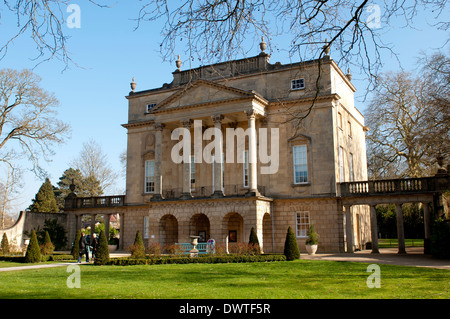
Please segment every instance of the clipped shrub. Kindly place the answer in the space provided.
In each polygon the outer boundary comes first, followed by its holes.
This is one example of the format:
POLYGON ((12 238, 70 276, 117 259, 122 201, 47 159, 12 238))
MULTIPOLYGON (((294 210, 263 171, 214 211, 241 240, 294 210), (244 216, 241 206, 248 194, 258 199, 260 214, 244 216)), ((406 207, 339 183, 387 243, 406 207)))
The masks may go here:
POLYGON ((108 247, 108 242, 104 231, 101 231, 99 236, 98 243, 97 252, 96 252, 94 264, 97 265, 105 265, 110 262, 110 257, 108 247))
POLYGON ((74 259, 78 261, 80 249, 79 248, 79 244, 81 236, 81 232, 79 229, 76 234, 76 236, 73 244, 71 253, 74 259))
POLYGON ((140 231, 137 231, 134 243, 129 249, 131 253, 131 257, 134 258, 144 258, 145 256, 145 246, 144 246, 142 237, 140 231))
POLYGON ((44 244, 40 246, 40 250, 42 255, 52 255, 54 251, 55 247, 52 243, 48 231, 45 232, 45 237, 44 244))
POLYGON ((182 257, 149 257, 137 259, 129 258, 126 257, 122 258, 114 258, 107 264, 112 265, 122 266, 135 265, 147 265, 170 264, 178 264, 201 263, 236 263, 259 262, 266 262, 285 261, 286 257, 283 255, 270 255, 244 256, 226 255, 224 256, 202 256, 198 258, 182 257))
POLYGON ((1 243, 1 247, 0 248, 3 255, 9 254, 10 253, 10 249, 8 239, 6 233, 4 233, 2 237, 1 243))
POLYGON ((299 259, 300 257, 300 253, 296 239, 291 227, 289 227, 287 232, 284 249, 284 255, 286 256, 286 260, 292 260, 299 259))
POLYGON ((249 242, 250 254, 259 254, 261 250, 260 251, 260 247, 258 237, 254 228, 252 226, 249 238, 249 242))
POLYGON ((450 259, 450 222, 443 219, 444 218, 439 218, 433 222, 431 237, 431 253, 434 257, 444 259, 450 259))
POLYGON ((28 245, 25 257, 25 262, 28 263, 36 263, 41 261, 41 254, 36 234, 35 230, 33 230, 32 233, 29 245, 28 245))

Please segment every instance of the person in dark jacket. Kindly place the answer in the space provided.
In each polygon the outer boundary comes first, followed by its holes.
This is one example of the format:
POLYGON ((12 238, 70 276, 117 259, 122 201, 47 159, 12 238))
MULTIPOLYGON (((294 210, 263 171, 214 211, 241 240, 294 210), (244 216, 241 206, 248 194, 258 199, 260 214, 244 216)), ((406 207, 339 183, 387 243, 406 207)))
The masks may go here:
POLYGON ((79 243, 79 256, 78 263, 81 263, 81 258, 84 253, 86 257, 86 262, 89 262, 89 253, 87 247, 86 236, 85 238, 84 232, 81 232, 81 235, 79 243))

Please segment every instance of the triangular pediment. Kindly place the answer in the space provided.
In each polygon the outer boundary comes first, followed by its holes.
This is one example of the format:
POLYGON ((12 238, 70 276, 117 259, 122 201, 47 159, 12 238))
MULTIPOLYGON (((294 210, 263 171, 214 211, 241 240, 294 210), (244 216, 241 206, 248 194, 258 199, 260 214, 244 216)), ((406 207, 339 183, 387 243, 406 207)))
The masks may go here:
POLYGON ((153 113, 180 108, 191 107, 198 105, 204 105, 218 103, 224 103, 228 101, 235 101, 235 100, 252 98, 256 95, 254 92, 250 92, 204 80, 197 80, 182 88, 178 91, 161 102, 151 111, 153 113))

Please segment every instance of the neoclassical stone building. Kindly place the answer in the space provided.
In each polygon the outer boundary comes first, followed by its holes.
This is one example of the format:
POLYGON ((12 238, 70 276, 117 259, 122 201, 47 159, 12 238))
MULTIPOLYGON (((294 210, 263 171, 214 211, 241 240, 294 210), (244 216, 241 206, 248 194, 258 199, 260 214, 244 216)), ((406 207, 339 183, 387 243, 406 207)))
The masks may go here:
POLYGON ((148 243, 167 244, 189 242, 189 235, 199 235, 202 242, 213 238, 219 243, 232 245, 236 242, 248 242, 250 231, 254 226, 264 252, 282 252, 288 226, 295 231, 300 250, 305 251, 304 243, 309 226, 313 224, 320 237, 319 252, 341 252, 346 250, 346 233, 353 230, 352 248, 357 248, 371 240, 369 207, 354 205, 346 215, 338 194, 338 183, 367 179, 364 118, 354 105, 354 88, 349 74, 345 74, 328 55, 321 59, 284 65, 280 63, 270 64, 268 54, 263 51, 257 56, 181 71, 181 62, 177 61, 178 69, 173 72, 173 82, 157 88, 136 92, 136 83, 131 83, 132 91, 127 97, 129 104, 128 122, 124 126, 128 135, 126 193, 124 205, 105 213, 118 212, 121 217, 121 242, 123 249, 132 244, 137 230, 140 230, 148 243), (345 226, 349 216, 352 224, 345 226))

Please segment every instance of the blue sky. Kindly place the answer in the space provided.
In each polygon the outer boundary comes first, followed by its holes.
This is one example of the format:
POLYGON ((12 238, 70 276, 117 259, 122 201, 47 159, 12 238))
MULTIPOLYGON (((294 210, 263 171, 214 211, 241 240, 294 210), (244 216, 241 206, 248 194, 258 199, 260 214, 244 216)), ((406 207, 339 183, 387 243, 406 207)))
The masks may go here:
MULTIPOLYGON (((120 153, 126 149, 127 131, 120 125, 127 122, 127 101, 124 97, 129 94, 131 78, 135 77, 138 90, 160 87, 163 83, 172 81, 172 72, 176 69, 174 61, 180 52, 174 52, 174 60, 164 62, 159 54, 160 32, 161 26, 156 22, 143 24, 137 31, 133 31, 137 23, 131 19, 137 17, 140 1, 118 1, 112 8, 104 9, 96 7, 86 1, 72 1, 81 7, 81 28, 64 30, 70 37, 68 47, 73 59, 83 68, 72 67, 63 73, 64 64, 56 60, 39 65, 33 71, 42 77, 41 86, 47 90, 55 93, 60 102, 58 118, 71 125, 72 131, 71 138, 63 145, 56 147, 52 162, 43 165, 54 185, 72 160, 79 154, 83 143, 92 138, 101 145, 113 168, 120 172, 121 168, 119 158, 120 153)), ((392 43, 405 69, 415 71, 417 58, 422 51, 429 52, 444 45, 450 35, 427 25, 433 22, 433 16, 420 13, 414 24, 415 29, 401 28, 404 24, 400 19, 384 30, 383 40, 392 43)), ((0 63, 0 68, 12 68, 16 69, 33 68, 36 63, 30 59, 35 56, 34 45, 27 36, 21 36, 10 49, 7 56, 0 63)), ((24 186, 20 198, 16 203, 17 211, 26 209, 43 181, 38 179, 31 173, 24 173, 24 186)), ((4 8, 0 8, 0 41, 4 41, 5 34, 14 28, 15 22, 7 13, 4 8)), ((383 57, 383 71, 398 70, 398 62, 386 53, 383 57)), ((271 62, 290 63, 289 58, 282 51, 272 53, 271 62)), ((360 89, 359 95, 365 92, 364 79, 359 78, 353 70, 355 86, 360 89)), ((122 193, 125 189, 125 178, 121 176, 113 192, 122 193)), ((357 102, 358 107, 363 113, 366 105, 357 102)), ((259 47, 254 47, 255 55, 259 53, 259 47)), ((182 68, 186 68, 186 62, 182 68)))

